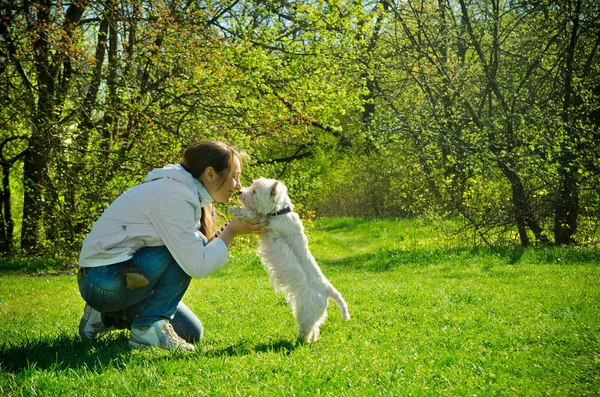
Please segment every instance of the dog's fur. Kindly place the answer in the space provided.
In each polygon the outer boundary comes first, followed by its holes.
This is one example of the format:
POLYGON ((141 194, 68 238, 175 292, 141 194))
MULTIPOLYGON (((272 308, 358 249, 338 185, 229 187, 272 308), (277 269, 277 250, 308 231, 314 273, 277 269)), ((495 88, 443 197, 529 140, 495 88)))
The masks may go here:
POLYGON ((259 254, 268 273, 270 281, 275 290, 282 293, 291 307, 299 329, 299 339, 310 342, 318 339, 320 326, 326 320, 328 297, 338 304, 343 320, 350 320, 347 305, 340 293, 333 287, 323 274, 308 248, 308 243, 300 217, 294 211, 279 215, 272 215, 287 207, 293 210, 293 206, 287 193, 287 189, 283 183, 273 179, 259 178, 248 188, 243 188, 238 198, 243 207, 230 207, 229 213, 239 219, 271 218, 268 227, 271 232, 260 235, 259 254))

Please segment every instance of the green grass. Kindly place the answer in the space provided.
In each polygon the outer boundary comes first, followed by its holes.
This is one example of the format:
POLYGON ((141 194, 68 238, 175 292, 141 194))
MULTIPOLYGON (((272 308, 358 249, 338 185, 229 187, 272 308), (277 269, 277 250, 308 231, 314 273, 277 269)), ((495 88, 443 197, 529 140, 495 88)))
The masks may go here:
POLYGON ((447 239, 430 223, 416 221, 325 219, 309 227, 309 244, 324 272, 348 302, 353 319, 343 323, 334 304, 330 304, 328 320, 322 328, 321 340, 313 344, 297 343, 294 321, 284 299, 275 295, 253 250, 239 249, 231 254, 230 264, 207 278, 193 281, 184 301, 199 315, 206 329, 205 337, 193 353, 133 350, 127 347, 127 331, 117 331, 97 346, 81 342, 76 331, 83 307, 73 275, 27 276, 6 270, 0 278, 0 395, 96 396, 111 395, 236 395, 251 396, 296 395, 368 396, 381 395, 600 395, 600 251, 574 248, 496 249, 465 247, 447 239))

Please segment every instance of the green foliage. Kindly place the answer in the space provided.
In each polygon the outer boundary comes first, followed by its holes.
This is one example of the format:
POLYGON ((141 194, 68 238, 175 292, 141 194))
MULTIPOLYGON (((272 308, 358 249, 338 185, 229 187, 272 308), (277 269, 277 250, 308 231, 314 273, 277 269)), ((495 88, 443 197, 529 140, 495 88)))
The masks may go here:
POLYGON ((14 275, 28 275, 43 276, 51 274, 55 275, 60 274, 71 274, 77 266, 72 262, 66 262, 64 259, 52 257, 32 257, 28 258, 14 257, 4 257, 0 259, 0 273, 14 275))
MULTIPOLYGON (((573 1, 551 6, 545 2, 513 6, 512 2, 471 3, 460 2, 408 2, 402 6, 386 2, 384 9, 373 7, 370 15, 376 21, 366 33, 367 46, 362 50, 371 63, 366 78, 369 92, 363 106, 372 105, 372 113, 363 129, 365 156, 351 159, 336 186, 357 186, 357 192, 346 207, 353 211, 338 212, 330 206, 321 207, 329 214, 402 216, 404 210, 389 193, 399 185, 398 197, 418 196, 402 206, 412 208, 412 213, 421 214, 428 210, 439 216, 460 215, 468 221, 467 234, 476 235, 489 245, 498 242, 498 236, 515 227, 521 245, 545 243, 553 239, 558 244, 598 240, 589 227, 578 229, 579 208, 599 208, 593 193, 598 167, 585 159, 598 158, 597 136, 598 70, 597 37, 583 26, 597 28, 597 11, 584 2, 573 1)), ((325 200, 339 207, 336 200, 325 200)))
POLYGON ((127 346, 128 332, 118 330, 96 345, 80 342, 76 327, 83 312, 83 301, 79 298, 74 275, 42 277, 0 275, 0 316, 11 320, 0 323, 0 394, 5 395, 55 395, 76 396, 160 394, 259 395, 329 395, 333 396, 514 394, 595 395, 600 385, 600 369, 597 358, 600 343, 597 320, 600 298, 599 251, 572 247, 518 248, 474 248, 446 238, 437 225, 425 222, 343 218, 317 220, 309 235, 309 245, 325 274, 347 299, 353 319, 344 323, 332 304, 319 342, 305 345, 297 342, 294 320, 284 299, 273 292, 266 274, 253 250, 233 251, 230 264, 206 278, 193 281, 183 300, 200 316, 207 332, 192 354, 153 350, 135 351, 127 346))
POLYGON ((39 204, 26 206, 17 218, 25 251, 35 254, 57 251, 72 256, 85 233, 106 205, 129 186, 139 182, 151 168, 178 161, 183 148, 196 139, 219 139, 235 144, 252 155, 257 169, 288 180, 302 200, 319 172, 305 164, 289 164, 298 159, 322 156, 324 150, 331 147, 331 137, 340 132, 340 117, 359 106, 353 76, 343 71, 336 58, 344 49, 345 35, 317 26, 328 11, 335 18, 329 22, 341 26, 343 19, 328 9, 327 2, 309 7, 292 4, 271 5, 252 2, 210 2, 205 5, 171 3, 117 2, 90 7, 77 3, 49 8, 33 3, 5 11, 2 46, 10 61, 1 71, 8 82, 3 113, 6 121, 0 139, 8 138, 21 131, 29 136, 30 147, 24 158, 26 164, 37 164, 22 176, 23 185, 36 187, 25 190, 24 201, 39 204), (35 70, 50 70, 60 79, 49 85, 35 70))
POLYGON ((380 153, 373 155, 358 155, 344 159, 334 166, 321 180, 318 190, 314 192, 312 205, 317 213, 326 216, 392 217, 408 217, 437 212, 429 206, 434 204, 431 195, 426 186, 421 185, 425 177, 422 167, 416 162, 407 163, 403 154, 397 152, 393 154, 383 149, 380 153))
POLYGON ((519 244, 557 243, 598 244, 600 143, 597 137, 600 110, 599 99, 598 10, 589 2, 574 0, 562 2, 509 2, 423 1, 419 2, 281 1, 142 2, 58 3, 47 9, 44 2, 18 2, 2 11, 0 50, 5 61, 0 69, 0 143, 11 141, 0 154, 11 195, 0 195, 13 211, 1 218, 4 249, 8 254, 76 256, 80 242, 103 209, 119 194, 142 179, 150 169, 176 161, 187 144, 198 139, 219 139, 236 145, 250 154, 253 161, 245 173, 246 182, 260 175, 283 179, 303 215, 401 216, 462 216, 466 221, 463 235, 496 245, 514 228, 519 244), (10 235, 7 217, 14 221, 14 234, 10 235))

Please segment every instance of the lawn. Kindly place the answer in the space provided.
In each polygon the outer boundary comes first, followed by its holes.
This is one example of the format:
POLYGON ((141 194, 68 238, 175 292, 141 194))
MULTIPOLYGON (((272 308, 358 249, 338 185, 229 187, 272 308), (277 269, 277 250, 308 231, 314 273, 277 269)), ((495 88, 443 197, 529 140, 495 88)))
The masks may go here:
POLYGON ((323 219, 308 228, 310 248, 328 278, 345 297, 353 319, 343 322, 335 305, 330 303, 328 320, 321 329, 321 340, 312 344, 297 343, 294 319, 283 298, 274 293, 253 249, 237 245, 227 266, 204 279, 194 280, 184 299, 202 320, 207 332, 194 353, 129 349, 127 331, 117 331, 97 345, 81 342, 76 329, 84 307, 77 291, 74 274, 30 275, 0 266, 0 356, 0 395, 96 396, 161 395, 240 395, 244 396, 313 395, 350 396, 401 395, 556 395, 575 396, 600 394, 600 251, 591 249, 545 247, 528 249, 474 248, 450 241, 431 223, 412 220, 323 219))

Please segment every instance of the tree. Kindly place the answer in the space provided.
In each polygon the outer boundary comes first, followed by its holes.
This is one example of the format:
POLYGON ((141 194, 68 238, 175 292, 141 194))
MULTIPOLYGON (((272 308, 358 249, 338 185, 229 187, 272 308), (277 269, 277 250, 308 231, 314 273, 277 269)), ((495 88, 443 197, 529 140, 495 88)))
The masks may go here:
POLYGON ((590 4, 585 4, 580 0, 566 2, 563 6, 565 33, 568 41, 562 63, 563 78, 561 119, 563 124, 564 144, 560 146, 558 156, 558 172, 559 184, 555 209, 554 230, 556 244, 572 244, 578 227, 582 174, 589 177, 590 172, 598 175, 598 168, 587 160, 599 156, 597 141, 598 137, 598 124, 592 115, 597 113, 600 87, 598 80, 598 47, 600 43, 600 26, 598 22, 600 16, 597 8, 590 4))
POLYGON ((340 36, 321 32, 316 26, 324 20, 326 2, 307 5, 301 2, 222 1, 201 3, 175 0, 163 3, 140 1, 126 2, 113 0, 106 2, 78 1, 72 3, 3 1, 0 47, 8 62, 2 72, 7 82, 7 114, 14 119, 10 129, 3 131, 2 138, 8 139, 25 134, 29 147, 23 155, 25 188, 20 247, 27 253, 39 253, 51 244, 56 250, 75 247, 99 212, 118 194, 143 177, 149 168, 176 160, 182 149, 194 139, 216 138, 235 143, 252 153, 264 167, 277 169, 280 176, 292 169, 284 164, 313 156, 339 134, 339 117, 352 103, 353 94, 343 90, 350 78, 342 74, 332 60, 332 52, 341 52, 340 36))
MULTIPOLYGON (((546 115, 562 114, 562 125, 568 126, 566 114, 587 114, 599 101, 588 93, 589 103, 575 112, 563 102, 563 111, 557 111, 555 99, 558 91, 566 101, 569 84, 568 70, 586 67, 588 80, 598 62, 594 42, 598 35, 577 31, 574 21, 581 20, 589 26, 597 24, 597 12, 588 7, 585 19, 568 3, 563 6, 550 2, 520 3, 495 0, 483 3, 460 1, 386 2, 389 18, 381 40, 379 66, 383 71, 378 82, 379 125, 394 125, 404 138, 389 137, 381 142, 412 145, 425 175, 424 183, 436 196, 455 204, 452 207, 466 218, 486 242, 495 231, 500 233, 516 224, 521 245, 530 245, 530 230, 537 242, 547 242, 548 207, 552 206, 557 218, 571 220, 558 222, 573 232, 576 215, 577 162, 592 155, 561 144, 565 135, 553 133, 555 118, 546 115), (500 201, 494 206, 492 196, 477 203, 471 200, 488 189, 490 183, 496 183, 495 170, 499 170, 510 189, 511 207, 505 207, 500 201), (409 103, 403 90, 415 95, 414 87, 422 102, 415 107, 415 96, 409 103), (564 26, 572 26, 571 40, 565 34, 564 26), (396 83, 410 78, 414 85, 396 83), (569 53, 578 54, 578 59, 569 61, 569 53), (480 182, 491 177, 490 182, 480 182), (499 216, 498 209, 505 212, 499 216)), ((565 243, 555 229, 555 242, 565 243)), ((589 126, 576 131, 592 131, 589 126)))

